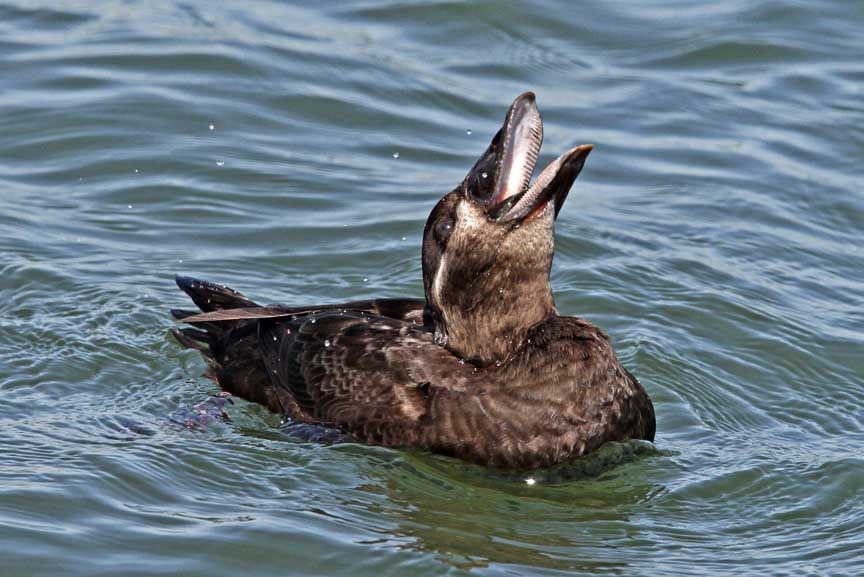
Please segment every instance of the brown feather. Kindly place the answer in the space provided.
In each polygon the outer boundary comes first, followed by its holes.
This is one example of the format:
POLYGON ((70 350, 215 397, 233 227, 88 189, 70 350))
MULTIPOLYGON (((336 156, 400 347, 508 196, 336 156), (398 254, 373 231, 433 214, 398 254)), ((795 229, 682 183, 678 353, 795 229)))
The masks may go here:
POLYGON ((576 147, 555 161, 529 191, 525 190, 536 161, 542 125, 531 92, 517 98, 492 142, 460 185, 440 200, 428 218, 423 237, 422 262, 425 299, 381 299, 311 307, 261 306, 227 287, 179 276, 176 282, 201 309, 201 313, 172 312, 182 322, 194 324, 194 329, 172 330, 182 345, 200 350, 218 384, 233 394, 259 403, 298 422, 336 428, 338 434, 318 437, 344 438, 343 432, 359 441, 378 445, 419 447, 490 466, 513 468, 545 467, 587 454, 609 441, 655 438, 654 408, 644 388, 620 363, 605 333, 585 319, 558 316, 549 280, 554 248, 554 221, 591 147, 576 147))

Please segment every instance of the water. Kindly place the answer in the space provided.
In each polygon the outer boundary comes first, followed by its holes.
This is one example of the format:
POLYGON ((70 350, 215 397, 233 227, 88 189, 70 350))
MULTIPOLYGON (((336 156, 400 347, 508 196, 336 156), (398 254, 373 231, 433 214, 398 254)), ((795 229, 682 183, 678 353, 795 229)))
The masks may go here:
POLYGON ((864 571, 864 358, 862 351, 864 177, 864 3, 845 1, 688 3, 408 3, 369 1, 305 7, 255 1, 229 7, 207 2, 19 2, 0 2, 0 273, 0 573, 5 576, 238 575, 854 575, 864 571), (175 271, 225 283, 261 300, 305 304, 378 296, 421 295, 419 241, 424 218, 438 197, 459 181, 497 128, 512 97, 532 88, 547 124, 542 164, 576 143, 597 144, 560 218, 553 282, 561 312, 586 316, 609 331, 626 365, 643 380, 658 409, 657 451, 593 476, 530 484, 432 455, 349 445, 330 447, 299 443, 279 431, 279 418, 245 402, 227 407, 233 421, 190 431, 170 423, 171 414, 214 393, 200 358, 167 338, 167 307, 187 304, 171 281, 175 271))

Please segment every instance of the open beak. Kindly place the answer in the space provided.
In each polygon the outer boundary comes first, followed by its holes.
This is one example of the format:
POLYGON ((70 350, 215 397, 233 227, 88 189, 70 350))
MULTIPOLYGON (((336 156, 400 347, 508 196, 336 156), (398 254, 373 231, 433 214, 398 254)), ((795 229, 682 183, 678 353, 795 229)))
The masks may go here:
POLYGON ((556 218, 593 145, 581 145, 569 150, 547 166, 529 187, 543 140, 543 125, 533 92, 526 92, 515 99, 508 111, 502 127, 478 165, 487 165, 494 158, 495 175, 494 184, 487 201, 487 215, 502 223, 519 223, 541 211, 553 200, 556 218))
POLYGON ((543 139, 543 125, 535 100, 535 95, 531 92, 526 92, 516 98, 508 110, 502 130, 502 141, 495 181, 495 192, 490 200, 491 206, 496 206, 513 196, 526 190, 535 167, 543 139))
POLYGON ((588 144, 578 146, 568 151, 549 164, 526 191, 511 198, 510 202, 504 201, 510 207, 497 218, 501 222, 520 222, 541 211, 553 200, 556 219, 575 180, 583 167, 586 159, 593 149, 593 145, 588 144))

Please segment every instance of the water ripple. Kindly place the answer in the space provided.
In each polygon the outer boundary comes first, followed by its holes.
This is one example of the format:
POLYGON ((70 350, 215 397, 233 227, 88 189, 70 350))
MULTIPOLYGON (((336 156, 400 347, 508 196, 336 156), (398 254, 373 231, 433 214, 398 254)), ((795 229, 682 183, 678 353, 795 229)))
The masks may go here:
POLYGON ((50 7, 15 1, 0 3, 0 385, 4 451, 0 458, 0 534, 9 575, 299 574, 354 575, 853 574, 861 567, 864 437, 860 233, 864 219, 860 167, 864 146, 860 36, 864 15, 859 4, 842 2, 610 3, 590 6, 369 0, 311 7, 259 0, 236 7, 170 0, 141 4, 103 0, 50 7), (170 341, 166 309, 184 302, 171 283, 175 271, 227 283, 261 301, 302 303, 421 294, 419 246, 425 215, 440 196, 458 183, 497 128, 512 96, 535 89, 547 125, 542 164, 576 143, 598 144, 558 220, 558 251, 552 278, 560 311, 590 318, 608 331, 625 363, 649 389, 658 413, 657 450, 603 466, 539 473, 536 485, 442 457, 352 445, 328 447, 299 443, 278 429, 279 418, 243 401, 230 408, 231 422, 191 432, 169 421, 172 412, 213 392, 199 357, 170 341))

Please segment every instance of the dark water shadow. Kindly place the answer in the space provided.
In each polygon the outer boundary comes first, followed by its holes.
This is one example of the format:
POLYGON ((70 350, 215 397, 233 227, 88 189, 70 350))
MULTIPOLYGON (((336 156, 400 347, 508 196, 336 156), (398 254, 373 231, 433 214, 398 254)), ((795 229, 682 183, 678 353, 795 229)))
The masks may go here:
POLYGON ((357 491, 386 496, 385 507, 379 502, 369 508, 369 512, 395 523, 381 538, 366 543, 375 546, 387 545, 431 554, 442 563, 458 570, 506 566, 506 572, 526 570, 535 575, 540 568, 555 571, 582 571, 592 574, 626 574, 628 565, 623 559, 633 557, 616 554, 616 549, 638 540, 638 528, 629 520, 638 506, 663 490, 640 475, 644 463, 663 454, 648 442, 609 443, 595 453, 579 461, 551 469, 526 472, 507 472, 497 471, 418 451, 400 452, 357 445, 336 445, 328 450, 362 457, 365 481, 357 486, 357 491))

